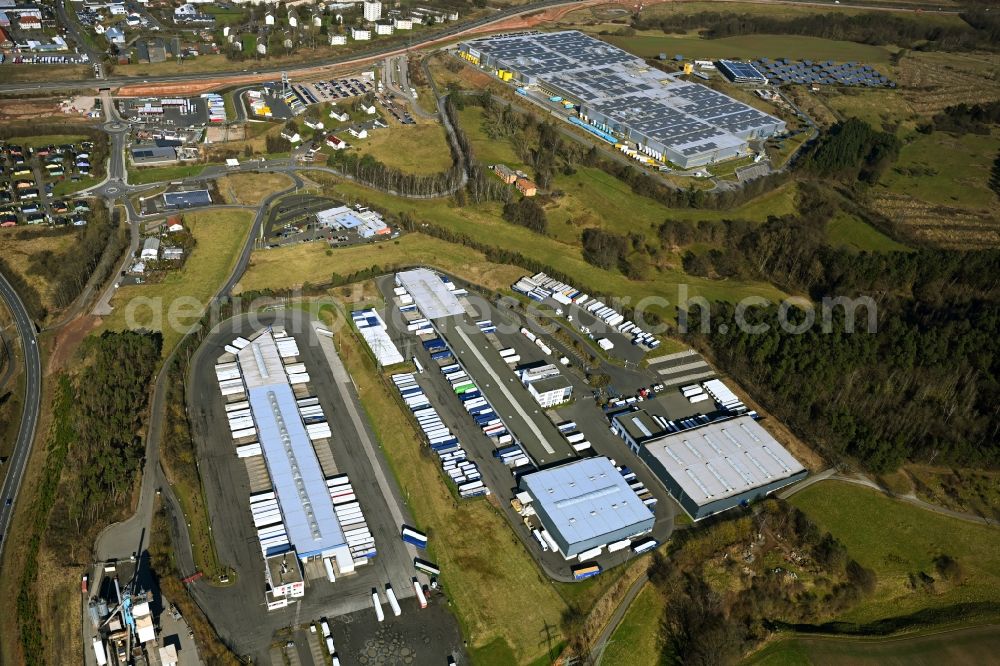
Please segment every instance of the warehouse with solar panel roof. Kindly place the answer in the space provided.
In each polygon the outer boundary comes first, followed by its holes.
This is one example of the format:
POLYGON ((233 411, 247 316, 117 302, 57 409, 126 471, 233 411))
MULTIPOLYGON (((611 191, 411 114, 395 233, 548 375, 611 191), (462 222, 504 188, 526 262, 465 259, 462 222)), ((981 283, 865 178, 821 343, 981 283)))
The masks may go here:
POLYGON ((534 87, 551 99, 564 100, 579 111, 566 119, 609 142, 634 142, 639 153, 655 160, 685 168, 692 168, 751 154, 750 141, 765 139, 786 130, 783 121, 703 85, 682 80, 679 73, 668 73, 652 67, 641 59, 623 50, 577 31, 563 31, 552 33, 515 34, 480 39, 459 44, 459 54, 468 61, 498 73, 502 79, 517 85, 534 87))

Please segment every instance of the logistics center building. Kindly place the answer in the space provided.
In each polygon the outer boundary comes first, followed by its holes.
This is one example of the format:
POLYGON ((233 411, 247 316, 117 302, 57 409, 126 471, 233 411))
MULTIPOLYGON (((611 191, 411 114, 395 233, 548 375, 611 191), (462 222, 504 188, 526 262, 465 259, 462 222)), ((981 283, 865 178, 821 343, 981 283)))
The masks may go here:
POLYGON ((613 417, 614 430, 629 444, 691 517, 697 520, 763 497, 806 476, 808 471, 751 416, 745 415, 711 422, 701 426, 669 433, 658 428, 644 411, 620 414, 613 417))
POLYGON ((352 556, 338 518, 316 453, 301 417, 293 390, 272 333, 269 329, 238 352, 237 356, 263 455, 271 479, 290 546, 302 561, 319 557, 334 557, 342 571, 353 570, 352 556))
POLYGON ((768 138, 785 130, 783 121, 700 84, 679 80, 677 74, 670 74, 654 68, 641 59, 623 50, 577 31, 563 31, 551 33, 514 34, 480 39, 460 44, 459 50, 468 61, 503 74, 503 78, 521 85, 536 86, 548 96, 560 98, 578 105, 580 119, 616 138, 621 137, 636 143, 640 152, 662 161, 667 161, 684 168, 696 167, 750 153, 749 140, 768 138))
POLYGON ((525 475, 520 480, 520 488, 531 496, 531 504, 543 526, 555 541, 564 557, 568 559, 618 541, 644 533, 653 528, 655 517, 608 458, 594 457, 579 460, 525 475))

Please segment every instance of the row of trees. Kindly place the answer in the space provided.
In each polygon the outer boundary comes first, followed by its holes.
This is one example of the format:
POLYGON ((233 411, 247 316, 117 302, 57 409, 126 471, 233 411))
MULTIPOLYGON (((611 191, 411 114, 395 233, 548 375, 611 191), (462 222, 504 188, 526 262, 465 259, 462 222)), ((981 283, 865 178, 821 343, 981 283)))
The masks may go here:
POLYGON ((978 104, 967 104, 963 103, 947 107, 933 116, 931 120, 918 126, 917 130, 928 134, 933 131, 942 131, 957 134, 966 134, 970 133, 986 135, 990 133, 994 125, 1000 124, 1000 100, 978 104))
POLYGON ((28 270, 29 274, 43 276, 52 284, 53 301, 58 308, 66 307, 78 297, 106 253, 111 260, 121 255, 127 245, 127 241, 110 213, 102 206, 97 206, 91 214, 91 218, 86 226, 68 231, 75 236, 75 242, 65 252, 57 253, 50 250, 43 250, 31 255, 28 270))
POLYGON ((650 30, 659 29, 667 33, 686 33, 698 29, 707 39, 752 34, 770 34, 799 35, 870 44, 895 44, 903 47, 953 51, 980 49, 995 51, 1000 43, 997 17, 987 11, 973 11, 961 14, 967 25, 949 26, 909 17, 869 13, 847 14, 841 13, 811 14, 790 18, 761 14, 743 14, 716 12, 682 13, 636 18, 631 25, 637 30, 650 30))

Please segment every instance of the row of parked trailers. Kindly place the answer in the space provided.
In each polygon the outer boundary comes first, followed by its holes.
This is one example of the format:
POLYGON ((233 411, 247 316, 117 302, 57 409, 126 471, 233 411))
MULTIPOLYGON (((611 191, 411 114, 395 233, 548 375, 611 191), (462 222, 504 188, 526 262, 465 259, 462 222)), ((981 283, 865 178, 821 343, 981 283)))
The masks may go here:
POLYGON ((273 491, 265 491, 252 494, 250 498, 250 508, 262 554, 266 557, 286 552, 291 548, 276 496, 273 491))
MULTIPOLYGON (((355 565, 359 566, 365 564, 376 555, 375 541, 365 519, 351 482, 347 474, 338 474, 327 479, 326 482, 334 508, 335 514, 340 525, 355 565)), ((327 574, 332 578, 329 567, 327 574)))
POLYGON ((428 441, 430 447, 439 457, 444 472, 456 486, 461 497, 466 498, 489 494, 489 490, 482 480, 482 476, 476 463, 468 459, 466 452, 458 440, 444 423, 412 373, 399 373, 391 377, 405 404, 409 408, 428 441))
POLYGON ((657 348, 660 343, 649 333, 598 299, 593 298, 569 285, 547 276, 543 271, 530 277, 524 276, 511 286, 513 290, 526 295, 534 300, 541 302, 549 298, 564 306, 573 305, 584 308, 596 317, 631 338, 633 344, 651 350, 657 348))
POLYGON ((574 450, 580 453, 592 448, 591 444, 584 434, 578 431, 575 421, 566 421, 556 425, 557 428, 574 450))

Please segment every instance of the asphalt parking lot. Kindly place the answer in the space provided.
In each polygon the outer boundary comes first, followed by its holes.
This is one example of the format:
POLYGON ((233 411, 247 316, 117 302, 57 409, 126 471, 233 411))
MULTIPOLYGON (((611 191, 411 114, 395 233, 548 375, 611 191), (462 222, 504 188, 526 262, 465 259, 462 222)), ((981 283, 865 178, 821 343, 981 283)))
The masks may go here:
POLYGON ((385 605, 386 617, 384 623, 377 622, 374 611, 370 608, 337 618, 330 622, 331 632, 341 664, 359 664, 374 666, 403 664, 417 666, 443 666, 450 655, 460 664, 468 663, 461 635, 447 608, 447 598, 441 594, 432 594, 428 600, 428 608, 421 609, 413 597, 400 603, 402 614, 395 618, 385 605))
POLYGON ((190 589, 222 637, 241 655, 250 655, 265 663, 278 630, 323 616, 334 617, 371 607, 371 588, 391 583, 401 601, 412 596, 413 555, 417 552, 399 538, 399 522, 411 519, 357 401, 350 379, 331 366, 304 314, 296 311, 263 314, 253 327, 246 317, 225 321, 203 344, 194 360, 187 399, 193 434, 198 447, 199 463, 220 561, 236 569, 236 583, 228 587, 211 587, 205 580, 194 583, 190 589), (349 474, 379 553, 354 575, 341 576, 332 585, 321 572, 310 579, 317 567, 306 567, 306 596, 285 608, 268 612, 264 605, 264 564, 249 511, 249 480, 244 462, 236 457, 215 377, 214 364, 226 344, 237 335, 247 335, 271 323, 281 323, 296 338, 311 379, 310 383, 334 432, 330 447, 339 472, 349 474), (362 444, 364 437, 375 443, 373 454, 362 444))
POLYGON ((186 106, 168 105, 161 105, 163 98, 142 98, 119 100, 118 105, 121 114, 124 119, 144 125, 175 128, 179 129, 206 126, 209 122, 209 115, 206 100, 200 97, 181 98, 190 104, 186 106), (154 114, 146 114, 139 111, 148 102, 154 106, 162 107, 162 113, 154 114))

